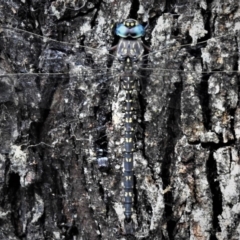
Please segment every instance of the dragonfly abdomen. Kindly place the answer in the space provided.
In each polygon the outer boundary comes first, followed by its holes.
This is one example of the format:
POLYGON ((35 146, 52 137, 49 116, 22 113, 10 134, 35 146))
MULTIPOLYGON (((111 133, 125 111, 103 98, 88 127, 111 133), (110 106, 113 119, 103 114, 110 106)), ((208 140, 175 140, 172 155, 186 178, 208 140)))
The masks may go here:
POLYGON ((124 177, 123 181, 124 189, 124 205, 125 211, 124 213, 127 220, 130 220, 132 215, 134 200, 134 195, 133 191, 134 187, 134 183, 133 178, 134 180, 133 161, 133 153, 135 149, 134 147, 134 143, 133 141, 135 133, 134 113, 136 112, 136 108, 135 108, 133 103, 135 99, 133 98, 132 93, 135 88, 134 79, 131 77, 126 77, 123 81, 123 88, 124 88, 126 92, 125 109, 124 122, 125 120, 125 131, 124 152, 125 150, 124 159, 124 171, 123 175, 124 177))

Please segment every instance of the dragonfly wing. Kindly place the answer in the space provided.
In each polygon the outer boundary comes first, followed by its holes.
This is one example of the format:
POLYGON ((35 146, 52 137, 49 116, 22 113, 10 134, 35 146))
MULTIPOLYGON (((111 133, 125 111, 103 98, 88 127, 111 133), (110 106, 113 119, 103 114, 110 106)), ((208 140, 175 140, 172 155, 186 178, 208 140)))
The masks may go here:
MULTIPOLYGON (((154 221, 164 212, 161 208, 154 209, 155 204, 152 199, 157 196, 153 194, 150 186, 160 183, 159 191, 164 193, 158 196, 159 202, 164 199, 166 210, 172 213, 173 220, 176 224, 176 228, 181 227, 177 222, 183 215, 185 211, 179 211, 183 205, 185 210, 193 203, 191 196, 193 188, 205 193, 210 189, 190 185, 194 182, 203 186, 205 181, 209 181, 206 177, 206 162, 210 157, 208 149, 204 148, 205 144, 214 146, 222 140, 221 134, 225 143, 232 141, 234 136, 230 119, 233 119, 233 113, 237 106, 238 91, 237 80, 237 69, 238 55, 236 51, 236 39, 232 45, 227 42, 228 50, 224 44, 224 40, 218 39, 216 44, 210 47, 207 42, 195 46, 180 44, 175 40, 168 39, 168 33, 164 32, 162 36, 158 34, 152 42, 162 38, 162 42, 157 44, 160 50, 154 49, 148 55, 148 63, 143 65, 142 77, 143 87, 142 93, 145 101, 144 124, 144 140, 145 148, 144 155, 155 181, 141 187, 154 212, 152 226, 156 226, 154 221), (167 201, 175 203, 173 207, 167 207, 167 201), (174 189, 169 191, 169 186, 174 189)), ((146 171, 145 177, 149 175, 146 166, 141 168, 137 166, 137 172, 146 171)), ((200 209, 205 208, 200 205, 200 209)))
MULTIPOLYGON (((99 189, 98 182, 103 181, 103 175, 98 171, 99 166, 107 162, 102 163, 103 156, 97 161, 98 150, 107 151, 106 136, 106 129, 111 117, 111 89, 114 70, 109 73, 103 52, 92 49, 87 51, 83 48, 78 48, 48 40, 44 42, 42 38, 26 33, 16 38, 16 33, 4 37, 4 51, 5 61, 10 67, 2 70, 3 75, 0 80, 2 86, 6 89, 3 103, 6 107, 3 117, 10 109, 13 114, 8 113, 9 124, 4 119, 7 137, 2 147, 4 153, 11 152, 11 142, 16 142, 22 134, 22 151, 32 156, 37 152, 42 152, 41 156, 34 156, 37 165, 41 163, 46 167, 43 174, 50 177, 45 178, 42 187, 45 197, 51 206, 47 211, 53 211, 58 212, 60 207, 67 214, 72 214, 75 210, 78 217, 82 208, 89 209, 83 206, 92 193, 87 194, 83 187, 93 188, 93 181, 99 189), (55 183, 68 182, 62 189, 46 187, 55 183), (15 126, 12 130, 10 118, 21 121, 22 126, 15 126), (64 166, 68 170, 60 175, 58 170, 64 166), (36 62, 31 62, 31 55, 35 56, 36 62), (18 74, 8 74, 14 72, 18 74)), ((93 203, 99 213, 98 217, 104 218, 106 214, 105 210, 105 202, 109 202, 108 194, 105 189, 101 196, 104 200, 93 203)), ((28 177, 26 183, 30 185, 37 180, 36 174, 32 171, 32 177, 28 177)), ((109 179, 105 179, 108 187, 115 176, 109 179)), ((49 221, 52 221, 50 216, 49 221)))
MULTIPOLYGON (((2 77, 0 83, 6 93, 0 96, 2 100, 1 111, 1 130, 5 140, 2 144, 4 163, 10 161, 10 171, 4 164, 1 170, 3 180, 10 189, 16 189, 16 193, 6 192, 5 199, 17 199, 12 205, 13 210, 19 205, 24 216, 24 209, 39 209, 39 214, 35 213, 27 220, 29 229, 35 220, 43 222, 44 236, 51 238, 53 233, 57 235, 60 227, 65 234, 71 222, 77 223, 79 234, 82 238, 97 239, 99 231, 103 239, 115 239, 114 231, 123 211, 121 201, 121 169, 122 155, 121 144, 122 139, 121 124, 123 117, 120 113, 121 91, 118 80, 119 73, 115 67, 110 71, 111 61, 100 51, 80 46, 79 40, 86 45, 101 49, 102 41, 90 41, 101 37, 106 43, 110 38, 104 30, 111 31, 102 15, 102 10, 89 12, 83 16, 86 4, 78 5, 76 14, 62 6, 63 1, 52 1, 49 12, 47 2, 43 10, 38 5, 31 8, 31 19, 17 19, 22 16, 23 8, 16 14, 15 2, 5 1, 10 7, 14 24, 18 21, 22 27, 33 29, 40 23, 43 34, 54 37, 59 34, 60 38, 75 43, 70 46, 52 42, 26 33, 22 35, 16 30, 1 47, 6 65, 0 73, 38 73, 28 76, 21 75, 2 77), (89 20, 93 15, 101 21, 94 26, 99 29, 97 33, 91 30, 94 23, 89 20), (108 172, 99 172, 99 166, 106 166, 106 156, 109 162, 108 172), (30 194, 26 201, 22 201, 21 189, 30 194), (87 44, 80 38, 87 28, 87 44), (73 16, 70 23, 66 20, 69 16, 73 16), (36 16, 40 13, 44 21, 36 16)), ((152 45, 156 55, 150 53, 148 66, 152 70, 139 73, 142 84, 140 100, 139 129, 135 129, 138 146, 134 155, 136 213, 133 214, 137 229, 136 237, 148 238, 156 233, 160 239, 163 232, 169 238, 186 239, 214 232, 219 227, 225 228, 222 220, 213 227, 222 212, 222 204, 227 204, 223 211, 226 216, 235 214, 229 214, 232 202, 226 194, 226 182, 233 186, 231 181, 227 182, 230 166, 234 175, 237 159, 236 149, 225 145, 232 144, 233 129, 238 129, 239 110, 234 113, 237 105, 238 91, 237 77, 225 71, 236 70, 238 58, 232 58, 230 53, 236 53, 236 42, 215 41, 208 50, 204 51, 205 46, 195 47, 179 47, 189 41, 188 29, 195 42, 204 31, 203 17, 196 20, 201 12, 194 13, 194 7, 183 4, 174 6, 167 5, 174 10, 174 14, 161 14, 152 45), (194 36, 193 26, 200 26, 199 32, 194 36), (225 73, 201 73, 222 69, 225 73), (169 47, 173 49, 166 52, 161 51, 169 47), (212 202, 216 200, 216 208, 212 202)), ((211 31, 220 31, 232 28, 231 22, 237 22, 235 13, 228 16, 228 11, 233 11, 227 6, 220 15, 221 5, 211 4, 214 10, 206 23, 211 31), (222 17, 219 25, 210 22, 222 17)), ((26 220, 16 214, 19 225, 26 226, 26 220)), ((23 231, 20 226, 16 231, 19 237, 23 231)), ((207 15, 205 4, 201 4, 202 11, 207 15)), ((232 217, 225 221, 234 222, 236 218, 232 217)), ((110 3, 118 4, 117 0, 110 3)))

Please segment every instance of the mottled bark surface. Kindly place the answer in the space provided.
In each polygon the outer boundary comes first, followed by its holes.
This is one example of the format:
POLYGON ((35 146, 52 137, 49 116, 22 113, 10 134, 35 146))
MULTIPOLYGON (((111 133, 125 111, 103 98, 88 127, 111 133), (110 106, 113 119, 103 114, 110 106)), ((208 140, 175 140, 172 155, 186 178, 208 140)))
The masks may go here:
POLYGON ((240 15, 239 0, 161 1, 148 0, 130 1, 35 1, 0 0, 1 43, 0 74, 0 180, 0 239, 35 239, 139 239, 186 239, 211 240, 240 239, 240 179, 239 156, 240 130, 239 83, 239 43, 240 15), (131 236, 124 235, 122 196, 123 192, 121 184, 122 173, 123 113, 121 108, 125 93, 119 87, 118 72, 108 69, 112 62, 106 49, 117 43, 111 33, 111 23, 137 17, 150 22, 144 42, 155 52, 148 58, 149 67, 153 63, 163 67, 142 73, 142 89, 139 99, 138 125, 136 129, 136 150, 134 154, 135 180, 135 208, 133 218, 135 233, 131 236), (109 161, 108 171, 100 171, 97 159, 101 157, 100 148, 109 161), (164 72, 162 68, 171 68, 179 71, 164 72), (219 71, 216 73, 200 74, 204 71, 219 71), (206 39, 202 44, 193 45, 206 39), (179 47, 185 44, 194 46, 179 47))

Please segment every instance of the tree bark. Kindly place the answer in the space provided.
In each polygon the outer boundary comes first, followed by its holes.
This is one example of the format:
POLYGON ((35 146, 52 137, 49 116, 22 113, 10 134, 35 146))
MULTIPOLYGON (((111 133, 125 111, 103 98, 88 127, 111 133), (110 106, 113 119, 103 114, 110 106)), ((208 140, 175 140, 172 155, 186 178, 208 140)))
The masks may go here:
POLYGON ((217 0, 179 1, 128 0, 112 1, 0 1, 1 31, 0 88, 0 180, 0 239, 15 239, 105 239, 192 239, 205 240, 240 239, 240 182, 239 151, 240 131, 239 82, 239 46, 240 10, 238 0, 226 1, 217 0), (138 125, 136 129, 136 150, 134 155, 135 189, 133 222, 134 234, 125 236, 122 197, 123 125, 122 104, 124 97, 116 71, 111 74, 110 65, 115 66, 107 50, 118 42, 111 33, 111 21, 118 22, 128 18, 139 18, 150 23, 144 40, 153 52, 147 61, 149 65, 158 61, 166 68, 179 70, 170 74, 162 69, 154 69, 142 79, 139 101, 138 125), (102 156, 109 160, 106 172, 100 169, 102 156), (200 41, 207 41, 201 44, 196 44, 200 41), (161 48, 166 50, 157 53, 161 48), (200 74, 206 70, 206 75, 200 74))

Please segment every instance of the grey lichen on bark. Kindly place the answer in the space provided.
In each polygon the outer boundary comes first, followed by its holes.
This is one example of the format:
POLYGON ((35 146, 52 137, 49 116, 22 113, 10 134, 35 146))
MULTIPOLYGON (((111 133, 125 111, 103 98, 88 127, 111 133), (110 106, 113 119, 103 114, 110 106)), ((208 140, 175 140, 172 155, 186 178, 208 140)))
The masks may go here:
POLYGON ((240 26, 238 1, 176 1, 120 1, 27 1, 1 1, 1 44, 0 79, 0 134, 1 138, 0 167, 0 220, 0 239, 123 239, 239 239, 239 196, 240 192, 239 145, 240 132, 239 127, 240 116, 239 103, 239 30, 240 26), (171 74, 159 68, 144 75, 140 97, 138 120, 139 124, 136 130, 136 150, 134 154, 135 188, 135 207, 133 217, 135 228, 134 236, 124 236, 124 220, 122 200, 123 190, 121 185, 122 173, 123 113, 120 105, 124 98, 116 72, 109 69, 112 62, 107 50, 116 42, 111 33, 112 21, 118 22, 129 17, 150 21, 145 40, 152 50, 148 62, 161 65, 174 70, 171 74), (97 160, 100 149, 105 151, 110 166, 107 172, 99 170, 97 160), (201 44, 196 43, 207 40, 201 44))

